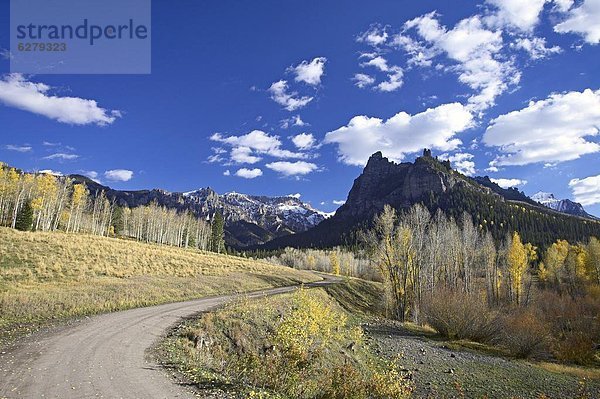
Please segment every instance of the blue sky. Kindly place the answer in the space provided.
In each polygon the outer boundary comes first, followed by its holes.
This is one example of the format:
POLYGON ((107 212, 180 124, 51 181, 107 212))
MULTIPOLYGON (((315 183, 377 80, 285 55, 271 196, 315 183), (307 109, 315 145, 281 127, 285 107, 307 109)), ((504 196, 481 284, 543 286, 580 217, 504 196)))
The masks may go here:
POLYGON ((597 134, 600 121, 600 0, 535 0, 420 2, 374 1, 369 3, 330 1, 182 1, 152 1, 152 74, 144 75, 10 75, 8 1, 0 4, 0 133, 0 160, 27 170, 51 170, 63 173, 86 173, 105 184, 120 189, 160 188, 182 192, 209 185, 219 192, 233 191, 267 195, 302 194, 302 199, 323 210, 332 212, 344 198, 371 152, 379 150, 396 161, 413 161, 422 147, 432 147, 434 154, 449 158, 458 169, 470 175, 488 175, 504 184, 517 185, 529 195, 541 190, 583 202, 589 212, 600 215, 600 141, 597 134))

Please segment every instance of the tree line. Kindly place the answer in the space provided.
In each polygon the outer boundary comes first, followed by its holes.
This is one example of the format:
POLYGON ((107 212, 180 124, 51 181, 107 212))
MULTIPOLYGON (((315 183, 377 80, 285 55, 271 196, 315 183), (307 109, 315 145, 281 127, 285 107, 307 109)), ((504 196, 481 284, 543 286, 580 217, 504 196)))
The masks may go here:
POLYGON ((121 236, 141 241, 225 253, 223 216, 218 212, 207 220, 198 217, 190 212, 180 212, 152 203, 148 205, 132 208, 117 206, 115 199, 109 199, 103 191, 91 193, 84 183, 76 183, 70 178, 44 173, 25 173, 0 163, 0 225, 24 230, 45 231, 61 230, 70 233, 84 233, 102 236, 121 236))
POLYGON ((439 291, 462 292, 468 294, 484 294, 489 307, 508 303, 518 306, 525 306, 530 302, 533 292, 532 288, 549 288, 574 298, 585 293, 589 286, 600 286, 600 241, 593 236, 587 243, 572 244, 560 239, 543 252, 532 244, 523 242, 518 232, 508 233, 498 245, 489 231, 473 224, 472 217, 465 212, 459 220, 447 217, 439 210, 433 216, 425 206, 418 204, 400 214, 388 206, 376 217, 374 227, 361 235, 369 258, 380 271, 384 281, 392 316, 399 320, 420 320, 421 312, 427 298, 439 291))

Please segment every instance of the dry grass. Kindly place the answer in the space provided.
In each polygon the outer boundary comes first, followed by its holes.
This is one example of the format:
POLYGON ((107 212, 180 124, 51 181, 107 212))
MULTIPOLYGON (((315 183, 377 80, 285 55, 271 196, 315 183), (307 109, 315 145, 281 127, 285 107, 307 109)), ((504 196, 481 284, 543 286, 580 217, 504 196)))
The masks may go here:
POLYGON ((61 233, 21 232, 6 228, 0 228, 0 339, 20 329, 26 329, 52 319, 62 319, 136 307, 195 298, 211 295, 254 290, 272 287, 319 280, 314 274, 243 258, 94 236, 61 233))
POLYGON ((577 377, 581 379, 589 379, 600 380, 600 369, 594 368, 587 368, 575 366, 571 366, 562 364, 546 362, 542 362, 534 364, 546 370, 554 373, 571 375, 577 377))

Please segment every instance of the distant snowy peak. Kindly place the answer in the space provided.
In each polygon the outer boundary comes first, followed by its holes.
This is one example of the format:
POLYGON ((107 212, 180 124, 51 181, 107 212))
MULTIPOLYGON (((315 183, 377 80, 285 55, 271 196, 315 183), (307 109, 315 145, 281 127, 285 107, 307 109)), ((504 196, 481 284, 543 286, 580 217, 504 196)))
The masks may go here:
POLYGON ((532 196, 530 197, 534 200, 540 203, 544 204, 548 202, 551 202, 560 201, 556 199, 552 193, 549 193, 540 191, 532 196))
POLYGON ((202 188, 197 190, 181 193, 187 200, 195 202, 204 208, 207 213, 213 213, 220 210, 228 222, 244 221, 267 227, 270 231, 278 231, 285 229, 294 232, 304 231, 316 225, 329 216, 327 213, 317 210, 307 203, 302 202, 296 194, 276 197, 258 196, 235 192, 229 192, 222 194, 218 194, 210 188, 202 188))
POLYGON ((568 199, 557 199, 552 193, 542 192, 541 191, 531 196, 531 199, 549 208, 559 212, 582 217, 591 218, 596 218, 591 215, 587 213, 581 204, 572 201, 568 199))

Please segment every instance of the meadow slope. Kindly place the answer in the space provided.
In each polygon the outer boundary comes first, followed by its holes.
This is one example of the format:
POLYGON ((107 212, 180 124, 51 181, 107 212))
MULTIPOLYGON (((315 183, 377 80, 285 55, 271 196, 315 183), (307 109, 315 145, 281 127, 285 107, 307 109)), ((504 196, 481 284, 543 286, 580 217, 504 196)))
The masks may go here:
POLYGON ((320 280, 320 278, 312 273, 243 258, 109 238, 61 233, 21 232, 6 228, 0 228, 0 343, 47 322, 131 308, 230 293, 249 291, 320 280))

